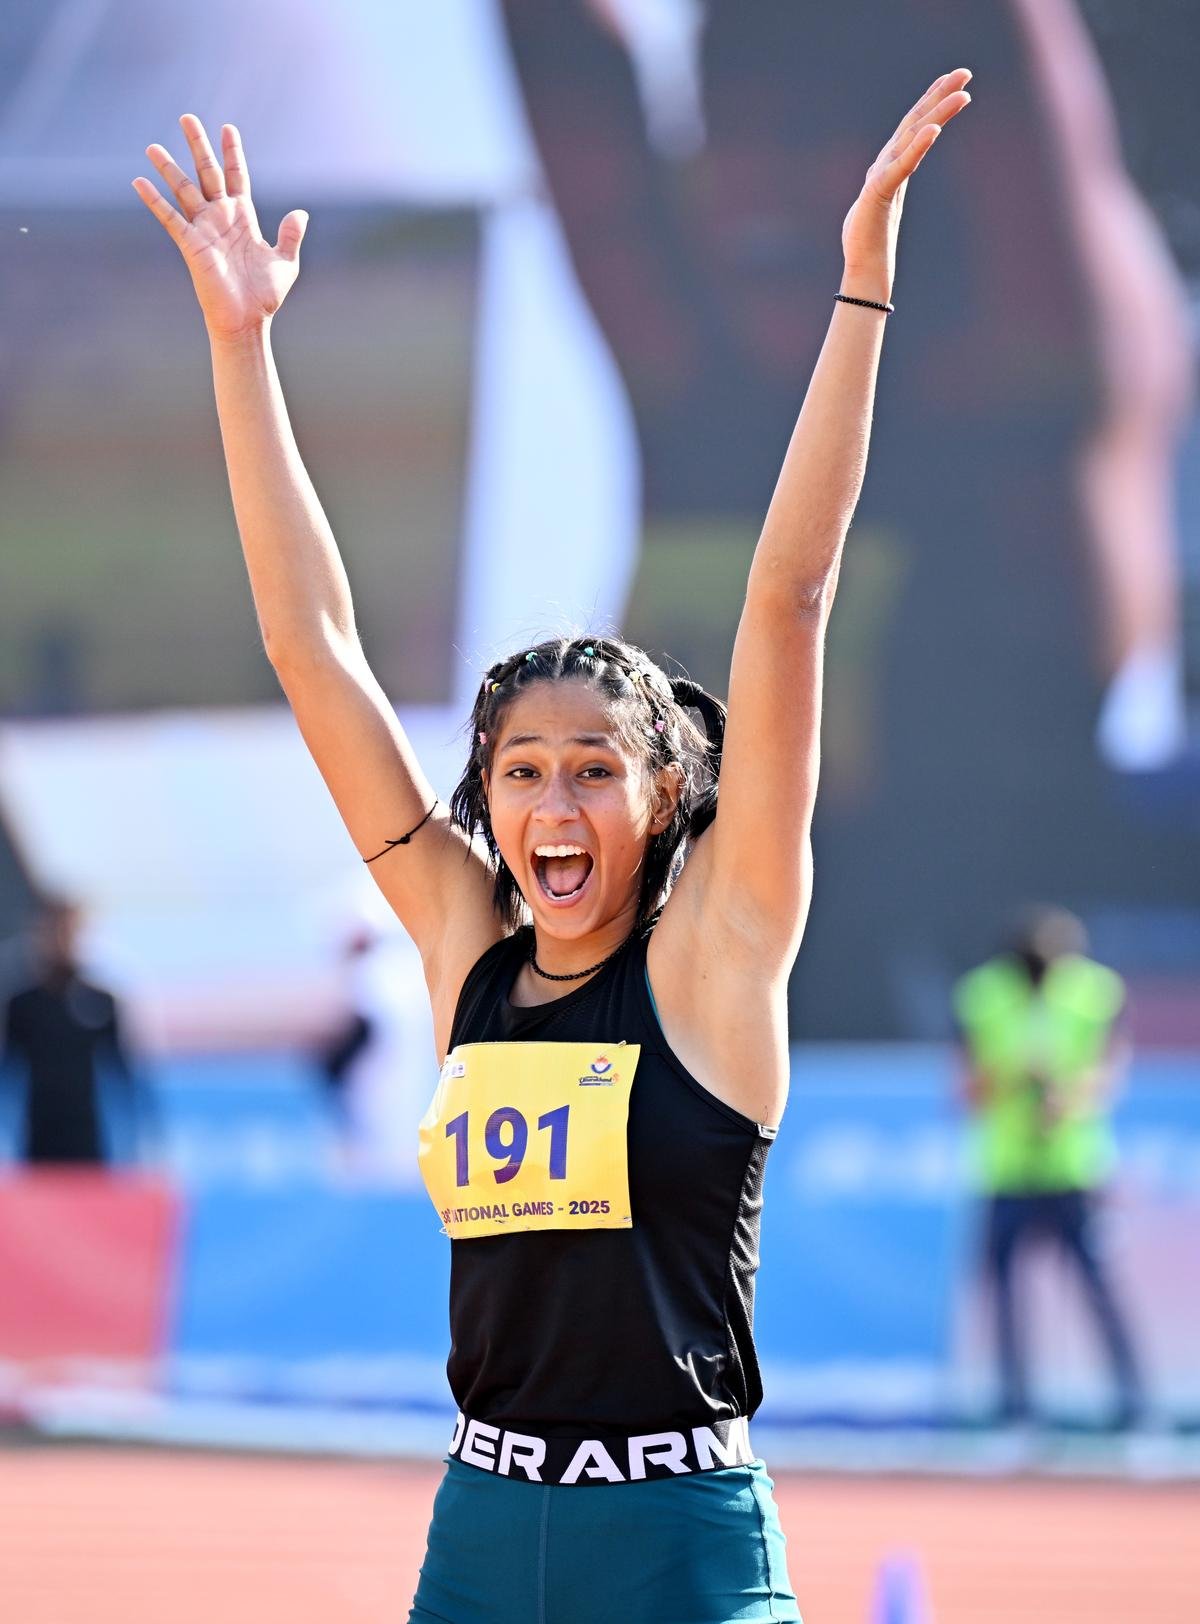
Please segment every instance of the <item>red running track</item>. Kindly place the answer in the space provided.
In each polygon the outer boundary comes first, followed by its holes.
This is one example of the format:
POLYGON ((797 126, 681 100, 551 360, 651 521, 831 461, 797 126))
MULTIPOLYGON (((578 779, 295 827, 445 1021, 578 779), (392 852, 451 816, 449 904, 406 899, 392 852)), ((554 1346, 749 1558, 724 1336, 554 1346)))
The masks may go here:
MULTIPOLYGON (((58 1446, 0 1451, 0 1619, 6 1624, 395 1624, 404 1620, 423 1550, 425 1524, 440 1469, 427 1463, 360 1463, 58 1446)), ((1200 1488, 1193 1486, 819 1477, 781 1473, 776 1480, 792 1574, 808 1624, 868 1624, 873 1575, 885 1554, 907 1550, 919 1552, 935 1624, 1191 1624, 1200 1619, 1200 1488)))

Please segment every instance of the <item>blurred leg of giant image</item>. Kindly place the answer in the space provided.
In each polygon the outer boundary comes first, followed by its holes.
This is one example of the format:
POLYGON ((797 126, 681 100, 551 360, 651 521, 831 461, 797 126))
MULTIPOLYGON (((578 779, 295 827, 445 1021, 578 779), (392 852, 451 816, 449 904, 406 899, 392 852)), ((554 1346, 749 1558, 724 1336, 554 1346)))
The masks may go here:
POLYGON ((1195 409, 1195 347, 1184 285, 1158 222, 1125 167, 1115 114, 1100 63, 1074 0, 1014 3, 1056 151, 1067 209, 1091 306, 1101 378, 1101 405, 1093 431, 1080 451, 1079 477, 1084 529, 1096 578, 1096 606, 1101 623, 1096 641, 1107 685, 1097 727, 1098 745, 1114 768, 1137 771, 1168 766, 1186 747, 1181 546, 1174 488, 1181 437, 1195 409))

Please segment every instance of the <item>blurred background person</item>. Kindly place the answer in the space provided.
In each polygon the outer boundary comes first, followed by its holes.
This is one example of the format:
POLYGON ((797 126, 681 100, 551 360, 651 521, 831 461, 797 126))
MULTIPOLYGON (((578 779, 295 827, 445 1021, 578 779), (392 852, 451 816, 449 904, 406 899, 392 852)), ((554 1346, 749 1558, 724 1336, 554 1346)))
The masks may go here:
POLYGON ((355 1062, 370 1045, 375 1034, 375 1026, 367 1012, 360 1007, 355 984, 355 967, 360 958, 371 951, 373 940, 369 930, 354 930, 345 942, 342 951, 347 981, 347 1009, 330 1035, 319 1045, 315 1058, 329 1105, 331 1124, 336 1137, 340 1162, 347 1163, 352 1155, 352 1123, 347 1096, 355 1062))
POLYGON ((1001 1387, 1000 1419, 1010 1423, 1032 1419, 1026 1363, 1027 1317, 1014 1281, 1018 1257, 1032 1247, 1053 1243, 1076 1269, 1112 1370, 1118 1396, 1111 1420, 1116 1427, 1130 1426, 1142 1416, 1143 1394, 1130 1333, 1116 1298, 1098 1236, 1100 1198, 1116 1164, 1110 1113, 1118 1080, 1129 1062, 1129 1045, 1116 1031, 1125 989, 1117 973, 1087 958, 1087 935, 1079 920, 1061 908, 1033 907, 1022 915, 1001 953, 968 973, 955 985, 954 1006, 965 1046, 965 1095, 977 1122, 977 1168, 985 1200, 985 1266, 994 1304, 1001 1387))
POLYGON ((48 897, 42 901, 32 929, 29 973, 10 994, 5 1010, 0 1075, 6 1090, 18 1093, 16 1155, 27 1164, 104 1164, 116 1158, 107 1128, 105 1105, 112 1099, 127 1130, 124 1137, 136 1147, 142 1124, 137 1081, 124 1046, 117 1003, 112 994, 85 976, 78 950, 84 913, 78 904, 66 898, 48 897))
POLYGON ((315 1061, 323 1083, 337 1142, 337 1166, 351 1180, 372 1185, 417 1188, 418 1179, 413 1146, 419 1120, 428 1102, 428 1071, 418 1060, 435 1052, 432 1024, 424 998, 420 960, 409 938, 393 929, 362 922, 350 930, 341 945, 344 1004, 336 1025, 316 1050, 315 1061))

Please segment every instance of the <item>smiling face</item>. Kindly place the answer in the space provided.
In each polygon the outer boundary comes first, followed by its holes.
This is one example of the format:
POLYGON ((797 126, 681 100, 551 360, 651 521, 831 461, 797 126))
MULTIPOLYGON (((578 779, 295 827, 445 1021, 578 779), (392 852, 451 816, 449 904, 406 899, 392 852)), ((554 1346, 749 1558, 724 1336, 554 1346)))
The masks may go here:
POLYGON ((493 837, 533 914, 539 933, 575 940, 617 924, 627 933, 636 922, 643 862, 648 840, 670 822, 674 801, 670 774, 651 780, 643 760, 622 739, 611 704, 583 681, 533 682, 508 706, 485 779, 493 837))

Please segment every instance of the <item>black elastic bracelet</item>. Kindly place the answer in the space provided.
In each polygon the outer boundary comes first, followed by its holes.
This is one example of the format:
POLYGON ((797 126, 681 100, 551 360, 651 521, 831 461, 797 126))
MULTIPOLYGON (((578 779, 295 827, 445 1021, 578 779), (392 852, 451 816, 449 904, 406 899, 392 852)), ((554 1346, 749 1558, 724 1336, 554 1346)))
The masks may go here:
POLYGON ((889 314, 894 313, 894 304, 847 296, 839 293, 834 296, 836 301, 844 302, 848 304, 875 309, 889 314))
POLYGON ((401 837, 387 840, 385 848, 371 857, 363 858, 364 863, 370 863, 385 854, 395 846, 408 844, 411 839, 428 820, 431 816, 439 803, 439 798, 435 797, 435 801, 417 825, 401 837))

